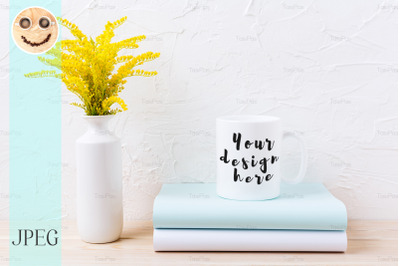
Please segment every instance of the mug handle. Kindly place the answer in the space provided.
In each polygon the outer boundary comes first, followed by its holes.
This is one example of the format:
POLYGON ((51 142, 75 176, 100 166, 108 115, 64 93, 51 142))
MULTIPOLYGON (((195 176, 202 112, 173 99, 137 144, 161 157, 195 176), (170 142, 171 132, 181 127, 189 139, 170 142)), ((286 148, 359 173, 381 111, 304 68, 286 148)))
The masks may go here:
POLYGON ((305 144, 302 138, 299 137, 296 133, 288 132, 284 132, 283 135, 283 140, 289 138, 293 138, 297 140, 299 142, 302 155, 302 157, 299 171, 297 175, 294 179, 289 179, 282 177, 283 180, 287 183, 292 184, 296 184, 301 182, 304 178, 306 172, 306 168, 308 159, 308 155, 305 144))

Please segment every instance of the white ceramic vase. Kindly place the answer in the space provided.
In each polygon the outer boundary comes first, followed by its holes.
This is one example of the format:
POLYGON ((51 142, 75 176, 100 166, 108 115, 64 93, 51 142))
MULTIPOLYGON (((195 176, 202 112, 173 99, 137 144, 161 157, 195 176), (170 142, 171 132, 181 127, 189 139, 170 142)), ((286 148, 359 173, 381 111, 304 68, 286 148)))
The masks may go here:
POLYGON ((122 176, 121 145, 120 140, 112 133, 108 129, 108 122, 113 116, 110 115, 106 116, 83 116, 89 126, 87 132, 76 141, 77 175, 77 219, 78 229, 81 239, 86 242, 93 243, 105 243, 114 241, 119 239, 122 230, 123 224, 122 189, 122 176))

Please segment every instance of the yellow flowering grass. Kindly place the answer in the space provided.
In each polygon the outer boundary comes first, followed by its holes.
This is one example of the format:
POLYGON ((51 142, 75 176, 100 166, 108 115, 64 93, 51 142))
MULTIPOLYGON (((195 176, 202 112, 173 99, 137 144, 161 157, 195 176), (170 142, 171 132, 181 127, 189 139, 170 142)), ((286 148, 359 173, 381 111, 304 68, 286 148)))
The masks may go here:
POLYGON ((72 103, 72 105, 82 108, 87 115, 107 115, 114 114, 123 110, 127 110, 127 107, 123 100, 118 95, 124 88, 127 77, 136 76, 150 77, 156 75, 157 71, 146 71, 135 68, 146 62, 151 61, 159 57, 160 53, 147 52, 136 56, 132 55, 118 56, 118 53, 123 49, 135 49, 139 47, 137 43, 144 40, 146 36, 142 35, 115 42, 110 42, 115 35, 114 30, 120 26, 126 21, 127 17, 124 17, 112 23, 108 22, 105 26, 105 31, 94 39, 83 34, 79 28, 74 24, 65 19, 58 18, 59 23, 69 29, 75 39, 71 40, 62 40, 46 53, 47 57, 39 56, 38 59, 43 63, 61 70, 61 74, 53 70, 46 70, 25 74, 25 76, 30 78, 51 77, 61 78, 68 90, 77 95, 82 103, 72 103))

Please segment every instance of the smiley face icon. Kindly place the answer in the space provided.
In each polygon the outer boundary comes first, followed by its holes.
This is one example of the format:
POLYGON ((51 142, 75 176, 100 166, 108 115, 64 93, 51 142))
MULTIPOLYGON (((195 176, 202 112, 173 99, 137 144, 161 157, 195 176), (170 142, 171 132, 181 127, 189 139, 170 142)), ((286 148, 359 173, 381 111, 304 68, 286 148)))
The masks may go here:
POLYGON ((40 7, 30 7, 20 12, 14 19, 12 27, 12 34, 14 42, 20 49, 27 53, 36 54, 44 53, 53 47, 58 38, 59 28, 56 18, 50 11, 40 7))

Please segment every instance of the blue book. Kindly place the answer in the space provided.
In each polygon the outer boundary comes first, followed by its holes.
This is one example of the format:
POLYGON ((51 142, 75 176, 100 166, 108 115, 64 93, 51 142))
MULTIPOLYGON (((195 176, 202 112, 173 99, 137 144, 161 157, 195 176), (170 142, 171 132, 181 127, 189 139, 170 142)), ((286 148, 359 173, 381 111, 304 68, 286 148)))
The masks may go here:
POLYGON ((246 201, 232 200, 219 197, 216 193, 216 183, 185 183, 181 184, 164 184, 154 202, 153 213, 153 228, 199 228, 232 229, 278 229, 301 230, 347 230, 347 214, 345 205, 328 191, 323 184, 315 183, 302 183, 294 185, 281 184, 281 195, 275 199, 256 201, 246 201))

